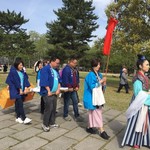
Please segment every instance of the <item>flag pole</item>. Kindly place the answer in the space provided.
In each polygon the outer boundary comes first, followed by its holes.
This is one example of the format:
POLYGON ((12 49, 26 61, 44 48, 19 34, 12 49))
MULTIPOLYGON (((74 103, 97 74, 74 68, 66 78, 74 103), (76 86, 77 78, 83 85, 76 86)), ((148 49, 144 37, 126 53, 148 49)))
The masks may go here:
POLYGON ((110 57, 110 55, 107 56, 106 66, 105 77, 107 76, 109 63, 110 57))

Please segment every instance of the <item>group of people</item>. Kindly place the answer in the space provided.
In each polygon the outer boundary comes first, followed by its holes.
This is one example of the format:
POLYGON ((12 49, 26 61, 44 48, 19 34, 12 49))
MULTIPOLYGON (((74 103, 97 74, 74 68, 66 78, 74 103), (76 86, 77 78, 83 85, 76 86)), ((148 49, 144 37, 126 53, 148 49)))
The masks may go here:
MULTIPOLYGON (((59 125, 55 123, 55 118, 57 101, 57 97, 61 91, 61 87, 65 87, 65 90, 63 91, 64 97, 64 104, 63 119, 70 122, 72 118, 71 118, 68 113, 70 99, 72 99, 73 108, 74 112, 74 121, 83 121, 79 114, 77 92, 79 89, 79 73, 76 68, 77 64, 77 59, 73 57, 69 59, 69 60, 65 67, 61 71, 61 76, 59 73, 58 68, 60 63, 60 59, 56 56, 51 58, 49 62, 43 66, 43 62, 39 62, 38 64, 37 79, 37 83, 40 90, 38 91, 41 96, 41 113, 43 113, 43 118, 42 127, 43 131, 48 132, 51 127, 58 127, 59 125)), ((142 55, 138 55, 137 66, 138 71, 137 72, 133 79, 133 96, 130 104, 128 109, 126 113, 128 121, 127 122, 127 126, 123 140, 121 146, 129 145, 137 149, 143 146, 150 147, 150 101, 149 82, 148 78, 145 74, 149 69, 149 63, 147 59, 142 55)), ((84 89, 83 102, 84 106, 88 111, 88 121, 86 131, 92 134, 98 133, 102 138, 108 140, 110 137, 106 132, 103 126, 103 120, 102 113, 103 105, 93 105, 93 89, 96 88, 101 87, 102 92, 104 92, 106 87, 106 78, 99 72, 101 63, 99 59, 93 59, 91 62, 91 69, 85 78, 84 83, 84 89)), ((15 100, 16 121, 20 123, 30 123, 31 119, 26 117, 23 107, 23 99, 27 93, 27 89, 30 85, 27 74, 23 70, 23 61, 20 59, 16 59, 14 66, 11 67, 10 72, 7 78, 6 82, 9 86, 10 94, 10 98, 15 100)), ((122 76, 127 71, 123 68, 122 76)), ((119 91, 121 87, 117 90, 119 91)), ((128 93, 128 91, 125 92, 128 93)))
MULTIPOLYGON (((69 110, 70 98, 72 102, 74 114, 74 120, 78 122, 83 121, 83 117, 80 117, 78 106, 78 97, 77 92, 79 89, 79 73, 77 69, 77 65, 78 61, 76 58, 72 57, 68 60, 68 62, 59 73, 60 58, 56 56, 52 56, 49 61, 43 63, 42 61, 38 61, 36 65, 35 64, 35 69, 37 73, 36 79, 37 83, 37 87, 29 90, 32 91, 37 92, 41 95, 41 112, 43 115, 42 127, 43 131, 47 132, 53 127, 60 127, 55 121, 56 116, 57 96, 63 91, 64 106, 63 113, 63 118, 67 121, 71 121, 72 119, 69 114, 69 110)), ((15 99, 16 122, 25 124, 31 122, 31 119, 26 117, 24 110, 23 103, 25 97, 28 91, 30 85, 27 74, 24 70, 24 64, 21 58, 16 58, 14 64, 11 68, 7 78, 6 82, 9 86, 10 95, 10 99, 15 99)), ((98 128, 100 136, 105 139, 109 139, 109 137, 105 131, 103 127, 102 114, 102 106, 93 106, 92 108, 92 103, 87 102, 88 98, 87 95, 91 96, 90 97, 90 102, 92 99, 92 89, 94 86, 98 86, 106 82, 106 78, 102 78, 102 74, 99 74, 100 62, 98 59, 91 61, 91 66, 92 74, 86 77, 86 82, 83 101, 86 109, 89 109, 89 121, 88 126, 85 130, 89 133, 94 134, 97 132, 93 128, 98 128)))

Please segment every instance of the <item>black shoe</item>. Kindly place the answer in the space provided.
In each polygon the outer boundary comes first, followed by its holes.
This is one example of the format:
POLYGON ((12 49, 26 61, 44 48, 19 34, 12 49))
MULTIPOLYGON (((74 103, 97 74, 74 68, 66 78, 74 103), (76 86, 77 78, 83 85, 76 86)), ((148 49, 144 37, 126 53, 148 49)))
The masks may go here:
POLYGON ((100 136, 104 139, 108 140, 110 137, 110 135, 109 137, 105 131, 104 130, 101 134, 100 132, 100 136))
POLYGON ((79 117, 76 117, 73 119, 77 122, 83 122, 84 120, 82 117, 78 116, 79 117))
POLYGON ((96 131, 92 128, 86 128, 86 132, 87 132, 91 134, 96 134, 96 131))

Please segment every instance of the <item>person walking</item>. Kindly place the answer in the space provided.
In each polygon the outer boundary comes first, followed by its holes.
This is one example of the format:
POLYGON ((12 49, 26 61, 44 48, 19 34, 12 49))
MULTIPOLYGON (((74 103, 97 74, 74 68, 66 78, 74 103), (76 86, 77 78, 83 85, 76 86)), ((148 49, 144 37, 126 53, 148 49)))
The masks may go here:
POLYGON ((149 61, 144 57, 146 56, 138 55, 138 59, 136 64, 138 70, 136 74, 133 78, 133 94, 130 105, 126 112, 127 121, 127 125, 126 129, 121 146, 123 146, 127 145, 136 148, 134 149, 138 149, 142 147, 142 146, 149 147, 150 147, 150 99, 149 84, 149 80, 145 73, 148 72, 150 66, 149 65, 149 61))
POLYGON ((24 72, 23 68, 24 64, 21 58, 17 57, 15 61, 13 66, 11 67, 10 71, 6 80, 6 82, 9 86, 10 99, 15 100, 15 106, 16 118, 16 122, 21 123, 27 124, 31 122, 32 121, 31 119, 26 117, 24 110, 23 103, 26 94, 27 94, 26 90, 30 85, 27 74, 24 72))
POLYGON ((4 63, 3 70, 4 73, 7 72, 8 66, 5 64, 4 63))
POLYGON ((78 103, 77 92, 79 89, 79 73, 76 68, 77 64, 77 59, 75 57, 71 57, 68 62, 68 63, 65 67, 62 72, 62 86, 64 87, 68 87, 68 91, 66 92, 64 92, 64 115, 63 113, 64 120, 69 121, 71 121, 71 117, 68 115, 68 111, 70 102, 70 98, 72 101, 74 113, 74 119, 77 121, 81 121, 81 118, 79 116, 78 103))
MULTIPOLYGON (((83 101, 85 109, 88 109, 88 127, 86 129, 87 132, 93 134, 94 134, 97 132, 93 129, 96 128, 97 128, 99 132, 99 135, 104 139, 108 140, 109 138, 109 137, 104 129, 103 125, 102 110, 103 105, 93 105, 93 89, 100 86, 105 86, 106 84, 106 77, 103 77, 101 73, 99 72, 100 66, 100 60, 98 59, 93 59, 91 62, 91 70, 87 75, 85 78, 84 85, 84 90, 83 101)), ((104 87, 103 89, 105 89, 104 87)))
POLYGON ((41 90, 40 92, 43 97, 44 103, 44 111, 43 120, 42 129, 46 132, 47 132, 53 127, 59 127, 59 125, 55 123, 56 106, 57 100, 57 94, 58 96, 60 92, 59 75, 59 74, 56 69, 57 69, 60 63, 60 59, 56 56, 52 56, 50 60, 50 64, 49 64, 45 66, 41 69, 40 80, 40 84, 41 90))
POLYGON ((128 90, 129 86, 128 85, 127 73, 127 69, 125 68, 123 68, 122 71, 122 73, 120 77, 120 82, 119 87, 117 91, 119 94, 120 92, 123 87, 124 86, 127 94, 128 92, 129 94, 128 90))

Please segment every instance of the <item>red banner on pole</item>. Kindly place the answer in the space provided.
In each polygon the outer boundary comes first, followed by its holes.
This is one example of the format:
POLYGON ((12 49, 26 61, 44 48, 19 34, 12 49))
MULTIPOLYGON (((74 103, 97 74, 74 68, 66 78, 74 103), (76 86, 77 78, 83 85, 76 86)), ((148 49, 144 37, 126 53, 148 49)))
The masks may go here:
POLYGON ((106 55, 110 55, 110 50, 112 39, 112 35, 116 25, 117 25, 118 21, 119 20, 115 20, 117 19, 111 17, 109 21, 106 34, 104 42, 103 54, 106 55))

